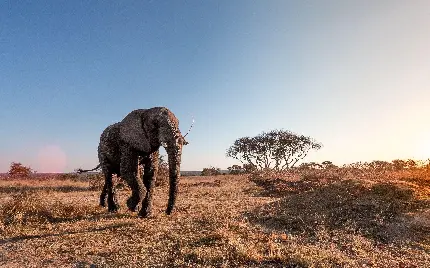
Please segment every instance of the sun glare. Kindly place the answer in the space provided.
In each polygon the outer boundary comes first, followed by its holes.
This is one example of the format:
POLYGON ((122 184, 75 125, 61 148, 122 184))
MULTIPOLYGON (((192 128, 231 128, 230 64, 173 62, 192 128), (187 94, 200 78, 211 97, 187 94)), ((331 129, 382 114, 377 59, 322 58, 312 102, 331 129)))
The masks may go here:
POLYGON ((67 159, 66 155, 60 147, 55 145, 49 145, 40 149, 38 155, 38 160, 39 168, 38 172, 47 173, 53 173, 64 172, 65 166, 66 168, 67 159))
POLYGON ((425 160, 429 159, 430 157, 430 135, 428 139, 425 139, 416 146, 415 155, 416 153, 416 159, 425 160))

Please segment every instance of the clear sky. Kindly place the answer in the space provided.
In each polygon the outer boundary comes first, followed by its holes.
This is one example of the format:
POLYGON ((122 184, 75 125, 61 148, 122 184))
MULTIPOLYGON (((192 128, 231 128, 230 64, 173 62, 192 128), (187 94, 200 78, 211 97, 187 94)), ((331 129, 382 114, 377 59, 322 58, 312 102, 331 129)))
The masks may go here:
POLYGON ((79 167, 90 168, 98 164, 97 149, 100 134, 106 126, 119 121, 133 109, 165 106, 171 109, 179 119, 182 132, 186 132, 194 118, 196 123, 187 138, 190 144, 184 148, 182 170, 200 170, 211 165, 224 169, 237 161, 225 157, 225 151, 237 138, 256 135, 263 131, 281 128, 312 137, 325 145, 320 151, 310 154, 306 161, 330 160, 337 164, 364 161, 403 158, 428 159, 430 155, 430 1, 406 0, 308 1, 264 0, 192 1, 1 1, 0 6, 0 171, 5 173, 13 160, 30 166, 40 172, 71 171, 79 167))

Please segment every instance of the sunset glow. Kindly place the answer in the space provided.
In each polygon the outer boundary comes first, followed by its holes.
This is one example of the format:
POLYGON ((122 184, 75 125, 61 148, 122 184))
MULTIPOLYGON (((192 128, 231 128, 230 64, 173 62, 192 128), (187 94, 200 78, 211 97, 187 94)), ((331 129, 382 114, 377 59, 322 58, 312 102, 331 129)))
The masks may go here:
POLYGON ((425 138, 419 141, 419 144, 416 145, 416 149, 415 156, 417 159, 424 160, 430 159, 430 135, 429 138, 425 139, 425 138))
POLYGON ((41 150, 40 148, 37 158, 38 162, 38 172, 45 173, 57 173, 64 172, 67 163, 67 159, 66 155, 60 147, 55 145, 44 146, 41 150))
POLYGON ((14 1, 0 8, 0 21, 4 42, 0 42, 0 121, 5 127, 0 128, 0 172, 7 172, 11 162, 17 161, 43 172, 71 172, 77 168, 93 167, 98 164, 97 148, 102 131, 110 124, 121 121, 131 110, 163 106, 169 108, 180 121, 179 127, 185 134, 194 117, 196 122, 187 138, 189 145, 183 149, 181 170, 201 170, 206 167, 218 165, 222 170, 239 162, 224 153, 238 138, 257 135, 263 131, 283 129, 314 138, 324 145, 322 149, 307 155, 305 162, 331 161, 338 165, 359 161, 410 159, 424 160, 430 158, 430 14, 430 1, 419 0, 409 1, 276 1, 221 1, 139 1, 131 3, 121 1, 80 3, 70 1, 48 4, 14 1))

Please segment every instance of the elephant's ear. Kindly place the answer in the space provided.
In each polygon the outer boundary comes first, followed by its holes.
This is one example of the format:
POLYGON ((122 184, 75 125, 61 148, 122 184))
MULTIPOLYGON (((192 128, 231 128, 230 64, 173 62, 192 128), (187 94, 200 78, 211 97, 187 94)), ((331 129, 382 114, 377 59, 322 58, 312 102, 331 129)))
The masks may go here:
POLYGON ((143 118, 143 110, 135 110, 130 113, 121 121, 120 126, 120 136, 121 140, 125 142, 131 146, 135 149, 144 152, 150 152, 150 142, 148 139, 148 135, 144 129, 143 118))

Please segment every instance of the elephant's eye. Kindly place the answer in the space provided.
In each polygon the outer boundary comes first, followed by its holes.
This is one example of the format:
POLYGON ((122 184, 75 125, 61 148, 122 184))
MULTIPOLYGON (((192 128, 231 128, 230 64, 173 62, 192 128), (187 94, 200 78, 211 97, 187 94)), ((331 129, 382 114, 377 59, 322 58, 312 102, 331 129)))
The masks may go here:
POLYGON ((187 143, 183 137, 182 136, 178 136, 180 137, 177 137, 177 140, 178 144, 183 145, 187 144, 187 143))

